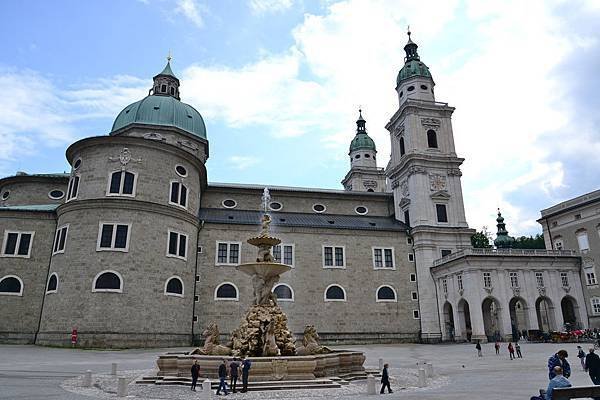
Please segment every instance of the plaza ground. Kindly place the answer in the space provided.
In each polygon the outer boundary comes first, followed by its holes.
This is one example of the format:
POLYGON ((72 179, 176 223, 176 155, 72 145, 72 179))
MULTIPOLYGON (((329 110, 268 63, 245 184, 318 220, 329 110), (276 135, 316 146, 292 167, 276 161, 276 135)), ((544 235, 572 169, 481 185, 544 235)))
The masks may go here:
MULTIPOLYGON (((548 357, 562 347, 568 351, 572 370, 571 382, 575 385, 588 385, 592 383, 576 357, 576 344, 542 344, 522 342, 523 359, 510 361, 505 343, 502 344, 501 355, 496 357, 492 344, 483 344, 484 357, 478 358, 473 344, 423 345, 411 344, 389 345, 345 346, 343 348, 364 351, 367 357, 365 366, 377 368, 379 357, 389 363, 391 376, 400 377, 404 374, 413 373, 418 361, 432 362, 434 366, 435 382, 432 388, 397 390, 392 395, 385 394, 385 398, 416 399, 481 399, 500 398, 508 400, 527 399, 548 383, 546 367, 548 357)), ((78 350, 29 346, 15 346, 1 345, 0 350, 0 399, 91 399, 86 395, 65 390, 60 386, 89 369, 96 374, 109 374, 112 362, 117 362, 120 371, 133 370, 147 370, 155 368, 156 356, 168 349, 144 349, 117 351, 78 350)), ((151 394, 146 397, 129 397, 139 399, 154 399, 165 398, 176 399, 199 398, 199 393, 194 395, 186 387, 162 388, 155 391, 150 387, 151 394)), ((351 392, 321 391, 302 391, 292 397, 328 397, 353 399, 374 398, 355 390, 351 392)), ((233 398, 290 398, 290 392, 235 394, 233 398)))

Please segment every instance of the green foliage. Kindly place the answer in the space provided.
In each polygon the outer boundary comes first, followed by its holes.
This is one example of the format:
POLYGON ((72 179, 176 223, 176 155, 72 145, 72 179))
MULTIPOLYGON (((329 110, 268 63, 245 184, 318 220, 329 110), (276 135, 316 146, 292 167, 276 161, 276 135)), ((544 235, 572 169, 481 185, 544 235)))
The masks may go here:
POLYGON ((489 248, 491 247, 490 242, 490 233, 488 232, 486 227, 483 227, 482 230, 477 232, 471 236, 471 242, 473 247, 476 248, 489 248))
POLYGON ((516 249, 545 249, 544 237, 540 234, 536 234, 535 237, 531 236, 527 237, 523 236, 516 238, 514 243, 512 247, 516 249))

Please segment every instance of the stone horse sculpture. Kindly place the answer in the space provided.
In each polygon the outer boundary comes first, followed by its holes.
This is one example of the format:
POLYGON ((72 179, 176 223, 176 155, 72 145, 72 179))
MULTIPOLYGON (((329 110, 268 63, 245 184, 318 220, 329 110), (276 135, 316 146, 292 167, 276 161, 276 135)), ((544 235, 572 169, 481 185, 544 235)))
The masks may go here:
POLYGON ((212 322, 207 327, 202 333, 202 335, 205 339, 203 348, 197 348, 190 353, 192 355, 230 355, 232 351, 229 347, 220 344, 219 337, 219 332, 218 327, 216 323, 212 322))
POLYGON ((332 352, 328 347, 322 346, 318 343, 319 337, 315 328, 313 325, 306 325, 303 336, 302 342, 302 346, 297 347, 296 351, 297 355, 302 355, 325 354, 332 352))

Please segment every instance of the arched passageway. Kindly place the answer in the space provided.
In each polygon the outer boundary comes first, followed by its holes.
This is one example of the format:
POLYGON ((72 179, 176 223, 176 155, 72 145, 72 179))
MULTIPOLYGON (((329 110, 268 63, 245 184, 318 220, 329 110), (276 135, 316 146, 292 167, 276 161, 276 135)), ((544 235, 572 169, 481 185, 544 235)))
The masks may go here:
POLYGON ((526 302, 523 298, 519 297, 513 297, 509 303, 509 310, 511 322, 511 326, 513 341, 517 341, 521 336, 525 336, 530 328, 528 317, 529 308, 526 302))
POLYGON ((579 329, 580 325, 577 319, 577 314, 578 308, 576 300, 570 296, 565 296, 561 301, 561 308, 563 319, 565 325, 565 329, 568 331, 575 329, 579 329))
POLYGON ((457 306, 458 318, 461 330, 462 335, 462 339, 469 341, 471 340, 472 330, 469 305, 467 301, 461 298, 457 306))
POLYGON ((485 334, 490 342, 501 339, 502 337, 501 327, 502 327, 499 302, 493 297, 487 297, 482 303, 482 308, 484 327, 485 334))
POLYGON ((536 299, 536 313, 538 321, 538 329, 547 332, 551 331, 556 329, 556 326, 554 316, 554 306, 552 302, 548 297, 543 296, 536 299))
POLYGON ((446 339, 450 341, 454 341, 455 336, 454 315, 452 305, 448 302, 446 302, 443 307, 444 323, 445 335, 446 339))

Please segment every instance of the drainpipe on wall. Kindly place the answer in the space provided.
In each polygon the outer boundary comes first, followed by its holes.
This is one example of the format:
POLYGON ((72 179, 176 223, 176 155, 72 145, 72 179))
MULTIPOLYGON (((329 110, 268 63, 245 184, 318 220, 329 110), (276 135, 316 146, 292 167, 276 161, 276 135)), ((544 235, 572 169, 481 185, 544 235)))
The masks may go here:
POLYGON ((47 269, 46 278, 44 283, 43 290, 42 300, 40 308, 40 313, 38 321, 38 325, 34 335, 34 339, 33 344, 36 344, 38 335, 40 330, 43 311, 46 294, 46 292, 50 270, 53 252, 54 246, 54 242, 56 239, 57 221, 58 215, 55 220, 55 226, 53 238, 52 246, 50 250, 50 256, 47 269))
POLYGON ((198 257, 199 239, 199 235, 204 225, 204 220, 200 220, 200 224, 197 231, 196 246, 196 251, 195 266, 193 284, 194 289, 193 292, 192 320, 191 325, 192 323, 191 330, 191 346, 194 347, 194 327, 195 305, 196 301, 195 301, 197 285, 196 277, 198 276, 198 257))
POLYGON ((554 250, 554 245, 551 230, 548 222, 548 218, 545 218, 545 220, 549 235, 551 247, 552 250, 554 250))

